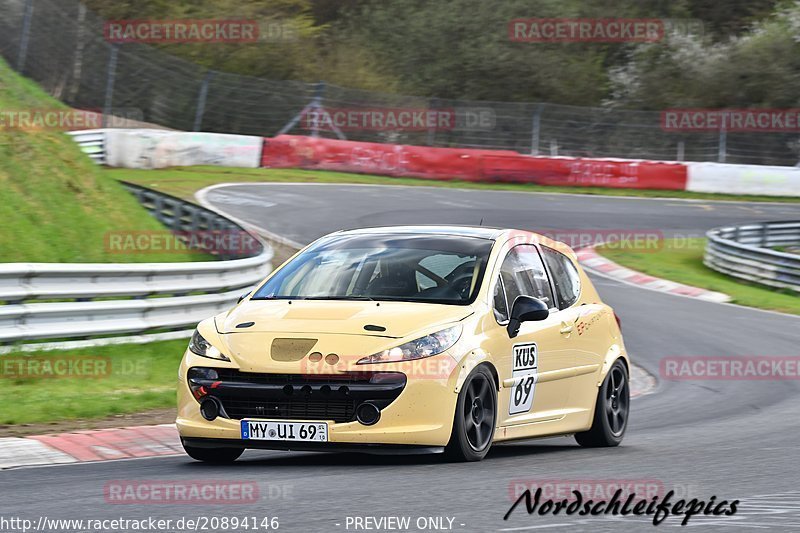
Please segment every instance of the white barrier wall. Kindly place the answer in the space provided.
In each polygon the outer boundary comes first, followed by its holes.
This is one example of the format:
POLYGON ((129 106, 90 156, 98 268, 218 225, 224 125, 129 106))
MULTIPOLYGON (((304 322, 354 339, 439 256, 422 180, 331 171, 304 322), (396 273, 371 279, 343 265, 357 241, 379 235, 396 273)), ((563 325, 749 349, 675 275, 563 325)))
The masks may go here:
POLYGON ((178 166, 211 165, 231 167, 259 168, 263 141, 262 137, 206 133, 175 132, 159 130, 136 130, 110 129, 106 131, 105 149, 106 153, 105 164, 115 167, 146 169, 164 168, 178 166))
MULTIPOLYGON (((142 129, 107 129, 70 133, 88 154, 99 163, 114 167, 149 169, 178 166, 211 165, 232 167, 257 168, 261 166, 261 157, 264 139, 260 137, 209 133, 197 133, 142 129)), ((675 163, 687 166, 686 190, 696 192, 775 196, 800 196, 800 167, 788 167, 726 164, 701 162, 675 163)))
POLYGON ((692 162, 688 163, 687 182, 686 190, 698 192, 752 195, 785 196, 800 196, 800 167, 785 167, 692 162))

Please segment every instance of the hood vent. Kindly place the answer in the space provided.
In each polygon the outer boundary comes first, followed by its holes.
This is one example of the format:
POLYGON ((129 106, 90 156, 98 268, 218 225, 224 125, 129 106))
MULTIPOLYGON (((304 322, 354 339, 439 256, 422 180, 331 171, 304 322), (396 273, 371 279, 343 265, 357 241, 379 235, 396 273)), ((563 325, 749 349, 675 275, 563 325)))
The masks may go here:
POLYGON ((274 361, 285 362, 294 362, 299 361, 305 357, 313 348, 319 340, 315 339, 291 338, 277 338, 273 340, 271 347, 271 357, 274 361))

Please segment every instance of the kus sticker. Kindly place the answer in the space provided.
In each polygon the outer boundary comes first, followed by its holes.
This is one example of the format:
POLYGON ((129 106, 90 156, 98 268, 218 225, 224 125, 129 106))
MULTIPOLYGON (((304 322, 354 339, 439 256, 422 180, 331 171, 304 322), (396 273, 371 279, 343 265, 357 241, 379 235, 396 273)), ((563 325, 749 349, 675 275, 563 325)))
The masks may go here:
POLYGON ((525 343, 513 345, 513 365, 512 376, 514 379, 514 383, 511 393, 509 413, 511 415, 529 412, 532 406, 536 384, 538 380, 538 352, 536 343, 525 343))

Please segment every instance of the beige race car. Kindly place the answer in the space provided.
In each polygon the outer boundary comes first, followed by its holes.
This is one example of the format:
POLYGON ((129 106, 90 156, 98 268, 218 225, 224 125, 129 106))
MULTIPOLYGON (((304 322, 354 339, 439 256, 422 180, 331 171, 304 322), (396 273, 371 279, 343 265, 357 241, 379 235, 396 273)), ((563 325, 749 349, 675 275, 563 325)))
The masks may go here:
POLYGON ((458 460, 481 460, 494 442, 570 434, 583 446, 617 446, 626 431, 629 409, 629 363, 615 313, 602 301, 568 246, 531 232, 473 227, 377 227, 339 232, 321 238, 292 257, 232 309, 200 323, 185 354, 179 372, 177 424, 185 451, 194 459, 213 462, 233 462, 246 448, 325 451, 358 450, 380 453, 444 452, 458 460))

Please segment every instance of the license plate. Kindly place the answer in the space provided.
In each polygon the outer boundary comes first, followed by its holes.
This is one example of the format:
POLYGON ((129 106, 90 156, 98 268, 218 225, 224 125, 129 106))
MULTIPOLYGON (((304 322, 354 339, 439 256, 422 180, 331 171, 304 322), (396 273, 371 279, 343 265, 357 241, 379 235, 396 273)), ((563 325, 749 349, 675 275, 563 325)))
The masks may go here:
POLYGON ((310 423, 256 420, 241 420, 241 435, 243 440, 266 440, 289 441, 322 442, 328 442, 328 423, 320 422, 310 423))

